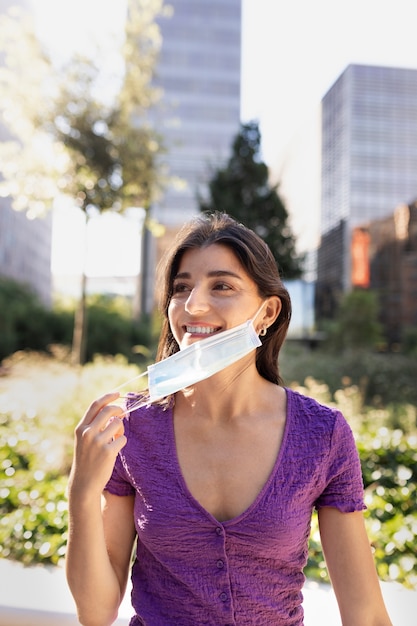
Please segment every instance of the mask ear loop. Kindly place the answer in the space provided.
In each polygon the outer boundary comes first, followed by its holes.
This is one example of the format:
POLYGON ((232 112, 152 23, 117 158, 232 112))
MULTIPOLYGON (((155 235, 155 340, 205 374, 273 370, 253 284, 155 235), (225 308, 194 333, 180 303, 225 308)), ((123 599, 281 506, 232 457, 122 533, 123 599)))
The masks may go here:
POLYGON ((115 392, 118 391, 125 386, 139 379, 148 374, 148 372, 146 371, 124 382, 112 390, 115 392))
MULTIPOLYGON (((142 406, 146 406, 149 402, 149 400, 142 397, 133 402, 129 407, 125 406, 124 413, 119 417, 123 418, 127 416, 130 412, 142 406)), ((117 392, 122 388, 131 383, 138 380, 143 377, 148 375, 148 371, 145 371, 140 374, 124 382, 112 390, 115 392, 117 392)))
MULTIPOLYGON (((125 410, 121 417, 128 415, 128 413, 136 409, 149 404, 149 399, 144 399, 142 397, 135 401, 127 408, 125 410)), ((112 390, 115 392, 135 381, 138 380, 144 376, 148 375, 148 370, 124 382, 112 390)), ((265 305, 265 301, 264 300, 254 315, 250 319, 250 320, 254 326, 255 320, 265 305)), ((267 329, 263 327, 259 334, 262 336, 266 335, 267 329)))
MULTIPOLYGON (((250 318, 253 326, 254 326, 254 323, 259 314, 262 310, 266 302, 266 300, 264 300, 254 315, 250 318)), ((258 335, 263 336, 265 336, 267 331, 267 328, 264 327, 263 326, 259 332, 255 329, 255 331, 258 335)))

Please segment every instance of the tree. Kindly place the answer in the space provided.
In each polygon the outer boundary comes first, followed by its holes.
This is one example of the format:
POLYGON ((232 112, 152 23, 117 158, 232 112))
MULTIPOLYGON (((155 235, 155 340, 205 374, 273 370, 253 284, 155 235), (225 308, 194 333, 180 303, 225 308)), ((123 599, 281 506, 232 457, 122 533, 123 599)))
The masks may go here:
MULTIPOLYGON (((0 172, 4 179, 0 186, 0 195, 13 197, 13 208, 39 215, 50 209, 60 195, 69 196, 84 213, 87 222, 92 214, 109 210, 121 212, 132 206, 142 207, 147 215, 152 203, 165 184, 159 156, 163 151, 163 142, 147 119, 147 111, 158 102, 160 93, 151 83, 161 43, 160 34, 155 19, 163 10, 163 0, 130 0, 121 55, 124 70, 113 81, 121 87, 111 95, 100 86, 101 70, 92 59, 76 55, 63 66, 57 68, 38 40, 28 17, 17 13, 7 15, 1 19, 0 32, 5 63, 0 74, 0 86, 3 97, 0 107, 4 125, 13 136, 0 147, 0 172)), ((84 272, 80 301, 74 327, 73 362, 83 363, 85 355, 85 311, 86 277, 84 272)))
POLYGON ((261 136, 257 122, 242 123, 239 131, 232 144, 232 153, 225 167, 221 168, 214 172, 208 187, 209 191, 209 200, 199 198, 200 210, 204 212, 217 210, 226 212, 256 232, 269 245, 283 276, 288 279, 299 278, 302 272, 302 258, 297 256, 294 239, 288 223, 288 214, 283 202, 278 193, 278 185, 271 186, 268 179, 269 175, 268 167, 261 161, 260 154, 261 136))
POLYGON ((329 326, 328 333, 327 344, 333 349, 339 351, 365 349, 374 349, 383 343, 383 338, 382 327, 378 319, 378 312, 379 308, 377 296, 375 292, 370 290, 356 289, 344 295, 339 307, 335 322, 329 326))

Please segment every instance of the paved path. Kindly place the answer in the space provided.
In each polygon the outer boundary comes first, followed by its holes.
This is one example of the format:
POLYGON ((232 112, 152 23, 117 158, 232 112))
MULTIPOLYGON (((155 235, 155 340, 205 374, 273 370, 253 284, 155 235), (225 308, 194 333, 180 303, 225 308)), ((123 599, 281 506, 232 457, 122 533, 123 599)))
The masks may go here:
MULTIPOLYGON (((63 570, 59 568, 51 568, 39 566, 26 568, 18 563, 0 559, 0 626, 77 626, 78 622, 75 616, 74 604, 67 587, 63 570)), ((318 584, 312 581, 307 581, 304 592, 305 626, 340 626, 336 602, 330 586, 318 584)), ((398 585, 391 583, 383 583, 382 587, 384 595, 394 626, 417 626, 417 591, 409 591, 398 585)), ((128 626, 131 610, 128 590, 115 626, 128 626)))

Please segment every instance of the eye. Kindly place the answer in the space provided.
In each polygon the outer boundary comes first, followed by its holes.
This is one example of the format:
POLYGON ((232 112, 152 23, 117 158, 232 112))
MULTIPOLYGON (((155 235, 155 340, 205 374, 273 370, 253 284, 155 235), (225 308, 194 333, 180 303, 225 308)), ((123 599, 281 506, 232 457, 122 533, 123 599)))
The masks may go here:
POLYGON ((228 291, 232 289, 232 287, 226 283, 222 282, 218 282, 220 283, 216 283, 213 287, 214 290, 221 291, 228 291))
POLYGON ((173 284, 173 294, 179 294, 184 293, 190 291, 190 287, 187 284, 178 282, 173 284))

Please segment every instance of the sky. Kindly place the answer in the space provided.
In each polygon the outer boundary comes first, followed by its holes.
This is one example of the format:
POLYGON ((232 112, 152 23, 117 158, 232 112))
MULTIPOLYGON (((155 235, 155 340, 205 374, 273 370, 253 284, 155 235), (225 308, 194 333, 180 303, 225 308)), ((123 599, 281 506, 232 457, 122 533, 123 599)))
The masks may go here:
POLYGON ((353 63, 417 68, 416 23, 416 0, 242 0, 243 14, 242 67, 242 118, 259 118, 264 141, 264 159, 271 167, 282 158, 288 143, 304 124, 315 115, 322 97, 348 65, 353 63))
MULTIPOLYGON (((284 177, 297 145, 303 145, 303 150, 297 154, 298 163, 296 180, 288 179, 282 191, 288 194, 298 216, 294 223, 295 235, 307 238, 301 247, 309 247, 317 234, 318 224, 317 206, 318 202, 317 175, 318 160, 317 141, 313 125, 317 119, 321 98, 350 63, 417 68, 416 21, 416 0, 242 0, 242 68, 241 115, 242 121, 258 119, 262 136, 262 155, 276 181, 284 177), (301 209, 296 207, 304 206, 309 194, 312 208, 300 221, 301 209)), ((123 0, 33 0, 39 9, 40 20, 53 40, 62 48, 75 36, 78 45, 83 45, 99 32, 104 32, 110 23, 119 28, 123 16, 123 0), (74 16, 83 13, 82 26, 74 26, 74 16), (96 15, 100 14, 99 30, 96 15)))

